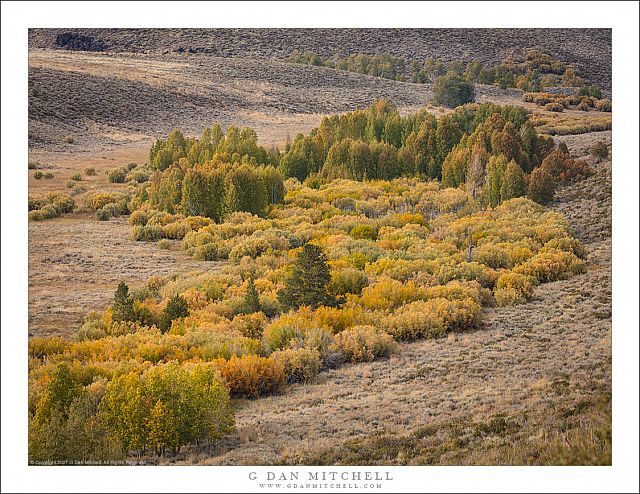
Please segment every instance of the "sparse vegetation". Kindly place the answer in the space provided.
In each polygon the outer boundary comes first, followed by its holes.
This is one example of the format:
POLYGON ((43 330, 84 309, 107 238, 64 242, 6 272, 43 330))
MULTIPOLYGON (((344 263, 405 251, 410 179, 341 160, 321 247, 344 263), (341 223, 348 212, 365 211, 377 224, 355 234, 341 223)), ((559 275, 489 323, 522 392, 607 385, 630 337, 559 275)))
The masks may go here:
POLYGON ((306 51, 302 53, 295 49, 288 59, 289 62, 294 63, 327 67, 393 80, 404 81, 405 75, 404 76, 405 63, 403 59, 384 54, 371 56, 364 54, 352 54, 345 58, 324 59, 319 55, 311 51, 306 51))
POLYGON ((595 144, 591 150, 591 154, 599 161, 607 159, 609 155, 609 151, 607 146, 604 142, 600 141, 595 144))
POLYGON ((109 182, 114 183, 124 183, 127 175, 127 169, 123 167, 117 168, 108 172, 108 178, 109 182))
POLYGON ((612 120, 610 115, 601 115, 595 116, 579 115, 553 114, 551 115, 535 115, 531 116, 530 121, 539 133, 555 136, 582 134, 593 132, 611 130, 612 126, 612 120))
POLYGON ((582 401, 576 406, 556 406, 551 412, 521 413, 506 414, 498 413, 485 418, 464 417, 441 421, 415 429, 406 434, 384 433, 346 440, 341 444, 332 447, 320 448, 311 446, 296 455, 286 455, 279 463, 291 465, 456 465, 610 465, 612 457, 610 410, 611 406, 611 396, 606 394, 597 394, 582 401))
MULTIPOLYGON (((468 83, 470 89, 474 83, 495 85, 503 89, 512 87, 528 91, 541 91, 546 87, 559 85, 579 88, 578 95, 592 97, 598 99, 602 97, 601 89, 594 85, 585 85, 585 80, 580 77, 574 67, 557 59, 538 49, 528 49, 523 61, 519 63, 509 59, 496 65, 484 66, 479 60, 473 60, 467 63, 456 61, 447 65, 440 59, 428 58, 421 64, 419 60, 414 60, 407 67, 404 59, 385 54, 370 56, 363 54, 352 54, 345 58, 324 58, 317 53, 309 50, 302 52, 296 49, 288 58, 288 62, 332 68, 400 81, 405 81, 405 71, 410 68, 411 75, 410 80, 415 83, 433 83, 448 87, 449 94, 458 93, 456 97, 437 97, 435 101, 446 101, 443 106, 451 106, 453 99, 458 99, 463 86, 456 78, 460 78, 468 83), (438 83, 438 78, 449 76, 438 83), (452 86, 458 86, 459 90, 453 91, 452 86)), ((473 100, 468 96, 469 88, 464 88, 465 101, 454 105, 462 104, 473 100)))
POLYGON ((57 217, 63 214, 72 212, 76 206, 75 201, 69 195, 61 193, 50 193, 44 196, 29 196, 28 202, 29 214, 29 219, 35 221, 40 221, 57 217))

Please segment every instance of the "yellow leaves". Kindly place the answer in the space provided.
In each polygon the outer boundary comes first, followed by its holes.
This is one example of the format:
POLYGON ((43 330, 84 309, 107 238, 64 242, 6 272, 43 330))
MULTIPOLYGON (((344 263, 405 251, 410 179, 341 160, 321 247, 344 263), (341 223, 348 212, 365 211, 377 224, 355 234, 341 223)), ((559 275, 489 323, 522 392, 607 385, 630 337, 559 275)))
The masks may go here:
POLYGON ((263 337, 267 350, 272 351, 289 347, 293 341, 297 339, 303 342, 311 337, 316 340, 316 345, 323 344, 324 333, 329 333, 329 328, 319 321, 315 319, 313 311, 308 307, 302 306, 298 311, 285 314, 274 320, 267 326, 264 332, 263 337))
POLYGON ((201 309, 190 312, 190 315, 183 319, 183 323, 186 331, 196 331, 221 332, 227 329, 230 321, 213 310, 215 304, 211 304, 201 309))
POLYGON ((378 276, 382 275, 404 282, 419 272, 427 272, 431 271, 431 265, 430 261, 422 259, 411 260, 384 258, 379 258, 378 260, 365 266, 365 272, 370 275, 374 275, 378 276))
POLYGON ((383 249, 391 251, 398 250, 401 248, 402 244, 400 240, 384 239, 377 241, 377 245, 383 249))
MULTIPOLYGON (((527 302, 531 298, 534 284, 572 276, 584 270, 585 248, 571 235, 565 218, 525 198, 512 199, 493 209, 478 211, 478 204, 461 189, 440 189, 437 183, 404 178, 390 181, 357 182, 338 179, 316 190, 288 180, 287 205, 273 207, 267 220, 248 213, 232 213, 224 223, 216 224, 203 217, 191 217, 140 209, 131 221, 139 227, 151 227, 172 238, 184 237, 181 245, 196 257, 209 260, 232 258, 221 270, 198 271, 151 278, 139 291, 149 298, 134 303, 135 323, 114 323, 110 309, 86 318, 76 342, 53 338, 29 340, 31 412, 41 398, 55 364, 66 361, 84 385, 98 379, 113 379, 104 394, 105 409, 113 413, 109 426, 128 447, 172 447, 194 437, 218 437, 233 425, 226 388, 214 378, 220 372, 235 397, 253 397, 272 392, 285 382, 308 382, 322 366, 340 362, 338 355, 351 362, 368 361, 388 355, 397 348, 393 339, 437 338, 447 333, 479 326, 482 304, 490 303, 492 294, 499 305, 527 302), (276 296, 306 241, 322 247, 329 259, 331 278, 328 288, 343 304, 339 307, 302 308, 284 315, 276 296), (153 328, 169 298, 181 293, 191 311, 188 317, 176 319, 167 335, 153 328), (262 312, 241 315, 249 277, 254 280, 262 312), (200 424, 185 426, 187 398, 211 416, 200 424), (471 263, 466 261, 469 230, 473 247, 471 263), (185 394, 170 395, 169 387, 185 388, 185 394)), ((110 199, 97 196, 97 203, 110 199)), ((97 384, 96 396, 104 391, 97 384)))
POLYGON ((345 330, 357 324, 365 324, 371 322, 371 314, 364 311, 361 307, 355 306, 346 306, 342 308, 327 307, 321 306, 314 312, 314 317, 320 327, 326 327, 331 329, 334 334, 345 330))
POLYGON ((409 302, 420 299, 423 295, 421 288, 416 286, 411 280, 405 284, 387 277, 381 277, 379 280, 362 290, 362 295, 357 299, 353 299, 354 303, 357 303, 370 310, 389 310, 394 309, 409 302))
POLYGON ((587 256, 586 250, 579 240, 567 236, 563 237, 554 238, 547 242, 539 252, 544 252, 552 249, 556 249, 575 254, 579 258, 584 260, 587 256))
POLYGON ((498 280, 494 293, 497 304, 502 306, 509 305, 514 305, 527 302, 533 297, 533 284, 530 277, 519 273, 512 272, 503 274, 498 280))
POLYGON ((84 201, 86 206, 94 211, 102 208, 107 204, 112 203, 116 203, 120 201, 126 200, 126 196, 124 193, 118 192, 109 193, 105 192, 98 192, 96 193, 90 193, 84 197, 84 201))
MULTIPOLYGON (((257 292, 260 293, 274 291, 275 287, 274 283, 270 280, 265 278, 258 278, 254 281, 257 292)), ((246 285, 245 288, 246 290, 246 285)))
POLYGON ((383 331, 371 325, 363 325, 350 328, 336 335, 332 346, 332 350, 341 353, 346 360, 353 362, 363 362, 372 361, 378 358, 388 356, 397 349, 397 345, 391 336, 383 331))
POLYGON ((444 320, 433 311, 430 310, 430 305, 426 302, 420 301, 416 301, 401 307, 400 309, 386 317, 381 324, 384 330, 399 340, 414 340, 420 338, 436 338, 444 335, 446 330, 444 320))
POLYGON ((234 420, 228 393, 221 385, 213 366, 203 365, 180 366, 173 363, 148 368, 141 373, 133 371, 114 378, 107 386, 99 407, 99 414, 109 433, 118 438, 125 449, 141 450, 147 446, 162 449, 166 447, 174 448, 197 440, 214 439, 232 429, 234 420))
POLYGON ((410 224, 417 224, 423 226, 425 225, 425 220, 422 214, 418 213, 413 213, 407 212, 405 213, 397 214, 392 217, 392 221, 398 224, 397 225, 401 227, 410 224))
POLYGON ((450 300, 443 298, 435 298, 426 302, 429 309, 444 321, 445 328, 449 331, 455 331, 468 329, 476 327, 480 321, 481 308, 479 303, 469 298, 464 299, 450 300))
POLYGON ((505 252, 506 252, 509 257, 511 265, 517 265, 522 263, 534 255, 533 250, 537 250, 539 248, 539 244, 535 244, 531 242, 505 242, 494 245, 505 252))
POLYGON ((473 250, 473 259, 487 266, 495 269, 510 268, 513 266, 513 262, 509 253, 505 248, 491 243, 484 243, 473 250))
POLYGON ((513 269, 514 273, 522 274, 531 277, 536 284, 565 279, 573 275, 582 273, 585 269, 585 263, 571 252, 567 252, 552 248, 547 248, 529 259, 529 260, 513 269))
POLYGON ((113 321, 112 318, 112 308, 110 307, 106 307, 108 308, 105 308, 102 314, 102 323, 106 325, 111 325, 113 321))
POLYGON ((180 295, 185 299, 190 310, 196 310, 204 308, 209 302, 205 293, 201 291, 194 288, 190 288, 186 290, 180 295))
POLYGON ((452 281, 444 285, 439 285, 425 288, 423 297, 425 300, 435 298, 444 298, 450 300, 455 300, 470 299, 479 305, 482 299, 481 292, 482 289, 478 283, 474 281, 452 281))
POLYGON ((291 349, 279 350, 271 354, 270 359, 282 365, 285 373, 287 383, 306 382, 312 381, 319 372, 321 367, 321 357, 319 352, 315 349, 301 348, 296 349, 291 349))
POLYGON ((172 410, 163 404, 162 400, 158 400, 151 410, 148 417, 145 420, 145 424, 148 430, 148 440, 149 446, 157 449, 165 447, 177 447, 179 443, 179 435, 175 425, 175 418, 172 410))
POLYGON ((251 398, 277 391, 284 383, 285 379, 284 365, 279 361, 253 355, 246 355, 242 357, 233 357, 228 361, 220 362, 220 374, 230 390, 231 395, 241 397, 251 398))
POLYGON ((261 312, 257 312, 255 313, 235 316, 229 325, 229 330, 237 332, 243 336, 257 339, 261 339, 266 322, 266 316, 261 312))
POLYGON ((31 358, 43 359, 48 356, 64 353, 72 343, 70 341, 60 337, 33 337, 28 339, 28 353, 31 358))
MULTIPOLYGON (((331 280, 328 286, 330 293, 337 296, 341 296, 347 294, 357 294, 361 293, 362 289, 368 285, 369 279, 367 275, 360 270, 350 267, 338 270, 333 270, 331 273, 331 280)), ((346 266, 350 265, 345 262, 346 266)))
POLYGON ((481 286, 490 288, 494 286, 499 275, 498 271, 477 262, 463 262, 450 262, 441 266, 437 274, 438 283, 443 284, 453 280, 477 281, 481 286))

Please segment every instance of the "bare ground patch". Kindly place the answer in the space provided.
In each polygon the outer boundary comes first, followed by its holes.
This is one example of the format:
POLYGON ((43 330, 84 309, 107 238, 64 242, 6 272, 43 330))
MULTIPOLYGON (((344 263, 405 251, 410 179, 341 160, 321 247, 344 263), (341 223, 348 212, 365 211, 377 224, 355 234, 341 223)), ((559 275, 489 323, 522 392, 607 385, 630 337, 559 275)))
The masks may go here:
POLYGON ((216 264, 195 261, 179 250, 171 251, 157 249, 156 245, 130 240, 126 218, 116 218, 103 223, 86 214, 73 214, 46 221, 29 223, 29 336, 73 335, 89 308, 100 310, 111 302, 115 288, 121 280, 133 286, 144 281, 150 276, 194 269, 216 268, 216 264))

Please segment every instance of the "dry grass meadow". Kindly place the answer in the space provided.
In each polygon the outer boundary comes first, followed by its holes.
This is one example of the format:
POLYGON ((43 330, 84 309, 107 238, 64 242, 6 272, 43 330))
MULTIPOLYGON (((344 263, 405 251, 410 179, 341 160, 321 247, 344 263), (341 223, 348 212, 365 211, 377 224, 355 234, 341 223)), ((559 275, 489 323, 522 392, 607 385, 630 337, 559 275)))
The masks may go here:
MULTIPOLYGON (((587 272, 567 280, 548 283, 537 287, 534 300, 526 305, 485 309, 483 328, 442 339, 403 343, 399 351, 386 360, 350 365, 321 373, 314 383, 289 386, 280 394, 257 399, 235 401, 236 430, 213 446, 189 446, 170 459, 146 457, 141 463, 202 464, 379 464, 402 465, 441 464, 594 464, 611 462, 611 160, 596 162, 588 153, 595 142, 603 140, 611 148, 611 130, 561 135, 574 157, 588 159, 597 173, 587 179, 559 189, 551 207, 563 213, 588 252, 587 272)), ((176 127, 193 136, 214 122, 254 127, 263 146, 278 145, 318 125, 322 116, 365 107, 376 98, 393 100, 403 114, 429 105, 431 85, 399 82, 323 68, 285 63, 287 47, 275 42, 273 53, 225 51, 226 37, 221 37, 214 53, 181 54, 174 51, 181 46, 204 46, 206 36, 184 39, 176 35, 167 47, 150 32, 137 45, 127 33, 98 32, 111 48, 104 53, 59 50, 50 42, 56 32, 37 29, 31 33, 29 63, 29 163, 29 193, 68 192, 67 183, 74 173, 81 173, 79 198, 84 192, 118 190, 125 185, 108 183, 107 171, 131 162, 145 163, 151 142, 176 127), (54 179, 34 180, 35 169, 53 172, 54 179), (95 167, 96 176, 84 176, 86 167, 95 167)), ((47 221, 29 222, 29 336, 73 335, 89 307, 101 309, 111 303, 115 287, 123 278, 134 287, 150 276, 199 269, 217 270, 219 264, 193 260, 180 249, 161 250, 154 244, 130 240, 126 217, 102 222, 83 210, 47 221)), ((525 105, 550 129, 559 117, 563 125, 582 124, 590 119, 610 118, 610 114, 568 111, 559 116, 522 101, 522 90, 477 86, 478 101, 525 105)), ((588 71, 589 63, 583 44, 589 40, 580 38, 565 47, 565 56, 588 71)), ((606 85, 608 74, 600 65, 608 58, 606 47, 590 77, 606 85)), ((533 33, 512 41, 514 48, 546 41, 533 33)), ((456 52, 479 51, 452 34, 456 52)), ((554 32, 546 42, 559 52, 563 36, 554 32)))

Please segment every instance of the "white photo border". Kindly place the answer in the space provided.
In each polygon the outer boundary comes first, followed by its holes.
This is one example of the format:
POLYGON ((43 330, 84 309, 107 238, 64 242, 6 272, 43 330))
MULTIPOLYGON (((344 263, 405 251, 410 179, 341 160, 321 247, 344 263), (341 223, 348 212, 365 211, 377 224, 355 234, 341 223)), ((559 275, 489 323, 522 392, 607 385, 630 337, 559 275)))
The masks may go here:
MULTIPOLYGON (((638 490, 638 66, 638 2, 588 2, 2 2, 2 153, 1 157, 2 253, 2 309, 1 329, 2 405, 2 492, 273 492, 250 479, 250 472, 301 472, 300 479, 310 471, 358 471, 391 472, 392 481, 385 481, 379 492, 456 492, 465 491, 518 492, 630 492, 638 490), (609 467, 296 467, 36 467, 27 465, 27 266, 28 262, 27 205, 28 116, 27 112, 28 28, 71 27, 282 27, 382 27, 601 28, 613 28, 613 243, 613 465, 609 467)), ((350 491, 354 489, 333 486, 310 492, 350 491)))

